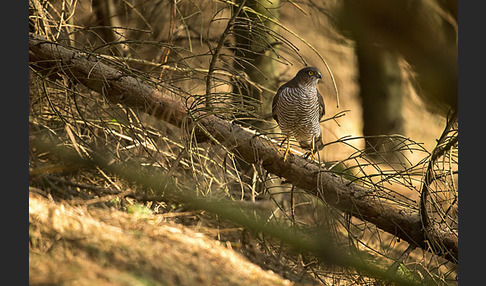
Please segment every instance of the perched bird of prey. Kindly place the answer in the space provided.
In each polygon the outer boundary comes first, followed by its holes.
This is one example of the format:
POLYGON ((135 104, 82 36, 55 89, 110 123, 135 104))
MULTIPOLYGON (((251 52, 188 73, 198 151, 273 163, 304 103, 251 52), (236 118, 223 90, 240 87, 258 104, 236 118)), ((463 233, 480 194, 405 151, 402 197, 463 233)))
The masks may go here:
POLYGON ((273 99, 272 108, 272 115, 278 124, 287 141, 287 147, 285 151, 284 160, 285 160, 290 149, 290 137, 295 138, 303 149, 309 150, 313 158, 315 153, 323 148, 322 135, 319 122, 325 113, 325 105, 322 95, 318 92, 317 87, 318 80, 322 78, 320 71, 315 67, 307 67, 300 70, 295 77, 280 87, 273 99))

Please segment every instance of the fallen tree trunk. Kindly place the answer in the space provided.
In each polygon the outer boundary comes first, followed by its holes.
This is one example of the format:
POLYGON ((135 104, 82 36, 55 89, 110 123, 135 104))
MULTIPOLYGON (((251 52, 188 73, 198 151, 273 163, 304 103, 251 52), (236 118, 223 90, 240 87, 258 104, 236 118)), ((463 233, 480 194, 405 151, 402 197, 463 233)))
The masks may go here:
MULTIPOLYGON (((458 261, 458 236, 453 233, 444 233, 438 237, 432 237, 423 229, 418 209, 402 207, 374 195, 375 190, 363 187, 326 170, 314 163, 297 156, 291 156, 284 162, 283 155, 274 143, 236 125, 212 115, 203 115, 197 121, 199 128, 205 131, 200 133, 209 135, 249 163, 259 163, 268 171, 285 179, 294 185, 319 198, 335 208, 365 221, 371 222, 379 228, 423 249, 434 253, 454 262, 458 261), (442 247, 431 247, 431 245, 439 245, 442 247)), ((140 110, 177 126, 187 124, 190 117, 185 106, 178 100, 163 94, 157 87, 122 72, 101 62, 99 58, 46 41, 34 35, 29 35, 29 61, 34 68, 52 73, 62 70, 64 74, 93 90, 103 94, 109 101, 140 110)))

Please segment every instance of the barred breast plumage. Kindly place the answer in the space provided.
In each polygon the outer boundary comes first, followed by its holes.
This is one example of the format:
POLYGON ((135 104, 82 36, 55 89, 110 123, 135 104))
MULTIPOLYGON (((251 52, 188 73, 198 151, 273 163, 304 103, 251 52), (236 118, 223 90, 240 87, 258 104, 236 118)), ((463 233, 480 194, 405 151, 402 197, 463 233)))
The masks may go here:
POLYGON ((322 136, 319 122, 325 112, 325 107, 323 99, 317 89, 317 83, 321 76, 320 71, 314 67, 308 67, 300 70, 294 78, 280 87, 274 97, 272 107, 272 113, 273 117, 277 122, 283 134, 289 137, 294 137, 302 148, 315 152, 323 148, 322 136), (311 150, 315 139, 315 150, 311 150))

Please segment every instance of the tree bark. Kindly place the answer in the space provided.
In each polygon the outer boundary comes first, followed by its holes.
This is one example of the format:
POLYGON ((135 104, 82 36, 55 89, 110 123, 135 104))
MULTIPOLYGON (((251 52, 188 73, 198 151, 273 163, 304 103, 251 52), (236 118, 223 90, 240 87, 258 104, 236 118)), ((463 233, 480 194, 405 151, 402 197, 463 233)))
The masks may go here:
MULTIPOLYGON (((290 156, 284 161, 282 152, 279 152, 276 144, 248 130, 212 115, 200 116, 197 124, 207 132, 201 134, 208 134, 249 163, 260 163, 267 171, 284 178, 289 182, 344 212, 374 224, 379 228, 423 249, 442 255, 450 261, 457 262, 458 254, 458 235, 450 232, 428 240, 423 229, 418 208, 405 208, 374 195, 375 190, 363 187, 325 170, 321 166, 297 156, 290 156), (429 242, 436 244, 438 240, 442 247, 429 247, 429 242)), ((29 60, 32 67, 52 73, 61 69, 65 75, 104 95, 109 101, 142 111, 178 126, 188 123, 190 117, 182 102, 162 93, 157 87, 141 81, 101 62, 98 58, 41 39, 31 34, 29 40, 29 60)))
MULTIPOLYGON (((124 31, 119 29, 118 36, 113 27, 123 27, 117 14, 115 0, 92 0, 92 8, 97 20, 96 24, 102 26, 99 31, 100 33, 100 37, 106 44, 115 43, 118 38, 123 38, 124 31)), ((127 47, 124 45, 114 45, 109 47, 109 51, 116 56, 121 56, 127 51, 127 47)))
POLYGON ((404 130, 402 112, 402 81, 400 68, 397 55, 389 51, 378 45, 375 45, 360 37, 356 37, 356 51, 359 68, 359 81, 363 112, 363 134, 365 138, 367 154, 378 159, 382 156, 386 158, 393 158, 397 154, 392 154, 395 150, 399 149, 394 142, 387 138, 382 137, 378 135, 404 134, 404 130))
MULTIPOLYGON (((235 47, 234 51, 235 59, 233 65, 236 71, 241 71, 247 74, 252 81, 266 86, 277 91, 278 85, 277 77, 278 63, 272 58, 278 51, 277 39, 269 31, 276 33, 280 30, 279 26, 273 22, 263 19, 256 14, 252 13, 248 13, 247 19, 240 19, 238 23, 234 28, 235 42, 235 47)), ((238 83, 233 86, 233 93, 242 95, 240 101, 242 105, 247 105, 247 97, 253 98, 261 103, 261 110, 258 112, 262 118, 267 114, 271 114, 271 105, 274 94, 266 90, 259 90, 251 85, 241 88, 238 83)), ((270 18, 279 18, 280 1, 250 0, 243 3, 258 13, 266 16, 270 18)), ((243 120, 247 123, 258 128, 268 128, 267 124, 257 120, 243 120)), ((237 3, 243 4, 241 0, 237 3)), ((236 10, 237 6, 232 8, 236 10)))

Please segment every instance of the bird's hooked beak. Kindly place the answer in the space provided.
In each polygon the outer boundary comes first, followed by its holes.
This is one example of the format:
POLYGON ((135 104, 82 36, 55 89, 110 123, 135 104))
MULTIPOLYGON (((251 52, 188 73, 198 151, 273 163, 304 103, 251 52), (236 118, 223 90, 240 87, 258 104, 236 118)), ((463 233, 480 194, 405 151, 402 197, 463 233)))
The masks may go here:
POLYGON ((322 76, 320 72, 319 71, 316 75, 318 79, 322 79, 322 76))

